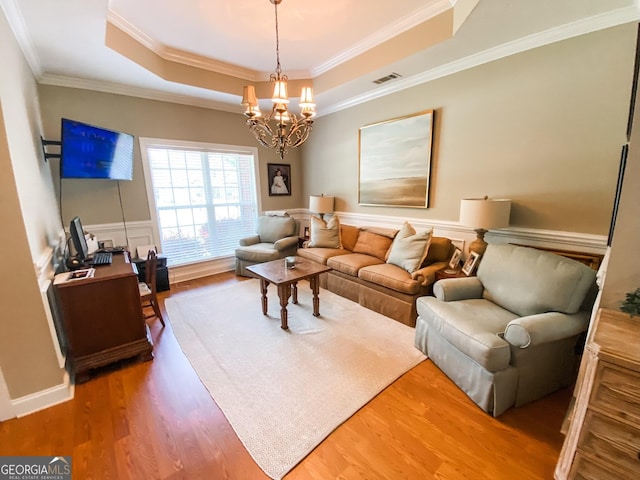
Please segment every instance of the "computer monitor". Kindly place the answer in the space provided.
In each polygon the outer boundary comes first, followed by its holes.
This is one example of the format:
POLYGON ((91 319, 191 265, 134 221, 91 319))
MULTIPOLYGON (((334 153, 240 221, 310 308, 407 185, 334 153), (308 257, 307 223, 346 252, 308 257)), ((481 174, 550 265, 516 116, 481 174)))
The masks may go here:
POLYGON ((88 258, 89 254, 88 252, 88 248, 80 218, 77 216, 71 220, 70 227, 70 233, 77 255, 82 262, 85 262, 88 258))

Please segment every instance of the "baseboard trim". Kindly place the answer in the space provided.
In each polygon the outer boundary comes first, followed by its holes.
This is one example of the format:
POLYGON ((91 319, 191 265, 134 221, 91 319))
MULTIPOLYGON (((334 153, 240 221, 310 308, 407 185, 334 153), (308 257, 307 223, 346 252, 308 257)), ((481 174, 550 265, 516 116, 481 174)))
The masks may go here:
POLYGON ((31 394, 11 400, 11 405, 15 416, 19 418, 70 400, 74 399, 74 386, 71 382, 67 371, 65 372, 62 384, 31 394))

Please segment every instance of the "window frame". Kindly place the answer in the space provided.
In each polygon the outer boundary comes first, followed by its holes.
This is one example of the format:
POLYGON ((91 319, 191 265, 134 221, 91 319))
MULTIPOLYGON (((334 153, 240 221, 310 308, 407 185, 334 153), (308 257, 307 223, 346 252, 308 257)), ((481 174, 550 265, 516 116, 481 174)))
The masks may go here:
MULTIPOLYGON (((219 144, 213 143, 166 139, 146 137, 139 137, 139 145, 141 156, 147 197, 150 213, 153 234, 156 242, 162 245, 159 225, 159 221, 153 186, 151 169, 148 158, 148 148, 173 148, 185 150, 204 151, 211 151, 227 153, 235 153, 247 155, 252 155, 254 159, 254 175, 257 213, 262 211, 261 198, 260 165, 257 147, 237 145, 219 144)), ((183 266, 211 262, 215 261, 222 258, 230 258, 234 255, 230 255, 208 259, 195 260, 190 262, 185 262, 174 266, 183 266)))

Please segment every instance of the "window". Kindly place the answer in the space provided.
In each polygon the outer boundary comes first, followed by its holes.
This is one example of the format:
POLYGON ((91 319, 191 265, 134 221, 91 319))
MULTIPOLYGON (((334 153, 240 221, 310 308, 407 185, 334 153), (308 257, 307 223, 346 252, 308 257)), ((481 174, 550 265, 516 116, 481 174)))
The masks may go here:
POLYGON ((140 143, 144 163, 147 188, 158 236, 169 265, 181 265, 233 255, 240 238, 255 234, 255 224, 258 210, 257 199, 256 148, 168 141, 141 138, 140 143))

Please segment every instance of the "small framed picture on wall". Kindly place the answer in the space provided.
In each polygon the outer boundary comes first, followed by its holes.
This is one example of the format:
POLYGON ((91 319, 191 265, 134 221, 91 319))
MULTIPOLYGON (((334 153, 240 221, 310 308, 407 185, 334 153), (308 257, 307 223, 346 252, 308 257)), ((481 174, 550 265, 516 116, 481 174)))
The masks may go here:
POLYGON ((291 181, 290 164, 274 164, 270 163, 267 165, 269 184, 269 196, 291 195, 291 181))

